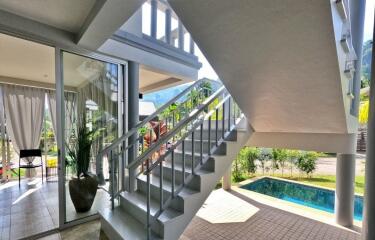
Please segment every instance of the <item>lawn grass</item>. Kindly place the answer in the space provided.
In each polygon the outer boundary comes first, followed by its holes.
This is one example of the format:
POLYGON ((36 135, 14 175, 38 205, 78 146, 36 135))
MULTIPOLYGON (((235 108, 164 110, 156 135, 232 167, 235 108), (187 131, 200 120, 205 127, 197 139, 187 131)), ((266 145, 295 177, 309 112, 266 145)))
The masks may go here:
MULTIPOLYGON (((313 175, 311 178, 307 177, 292 176, 292 177, 285 174, 283 176, 280 174, 276 174, 274 175, 270 175, 277 177, 301 182, 324 187, 335 189, 336 185, 335 183, 336 181, 336 176, 334 175, 313 175)), ((364 186, 365 188, 364 180, 365 182, 364 176, 356 176, 355 179, 355 193, 362 195, 364 194, 364 186)))

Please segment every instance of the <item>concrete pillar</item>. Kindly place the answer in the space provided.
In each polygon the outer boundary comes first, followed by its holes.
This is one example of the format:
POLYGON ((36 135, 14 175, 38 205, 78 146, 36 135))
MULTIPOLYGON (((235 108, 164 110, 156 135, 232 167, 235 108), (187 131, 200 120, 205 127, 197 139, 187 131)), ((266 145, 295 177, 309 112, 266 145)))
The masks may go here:
POLYGON ((157 6, 158 4, 157 0, 151 0, 151 37, 156 38, 157 36, 157 6))
POLYGON ((336 181, 335 204, 335 214, 336 222, 341 225, 347 227, 351 227, 353 223, 354 205, 354 188, 355 176, 356 154, 337 154, 336 173, 336 181))
MULTIPOLYGON (((136 126, 139 122, 139 63, 129 61, 128 64, 128 114, 127 112, 128 118, 128 130, 129 130, 136 126)), ((137 147, 136 143, 133 147, 129 148, 128 153, 128 163, 133 162, 137 157, 137 147)), ((129 191, 133 191, 135 188, 135 177, 134 172, 129 172, 129 191)), ((129 138, 128 143, 131 144, 137 142, 137 134, 135 134, 129 138)))
POLYGON ((189 52, 192 54, 195 54, 195 44, 193 39, 190 35, 190 48, 189 52))
POLYGON ((178 48, 182 50, 184 50, 184 28, 182 23, 179 19, 178 24, 178 48))
MULTIPOLYGON (((365 168, 365 187, 364 210, 364 215, 362 229, 362 239, 367 240, 371 240, 375 239, 375 186, 374 188, 375 180, 375 120, 375 115, 374 117, 375 109, 375 71, 371 71, 370 92, 370 99, 369 114, 367 138, 367 152, 365 168)), ((372 53, 372 69, 375 70, 375 50, 372 53)), ((375 39, 375 24, 374 27, 374 32, 373 39, 375 39)))
POLYGON ((172 17, 170 16, 172 16, 171 9, 167 8, 165 11, 165 34, 166 42, 167 44, 171 44, 171 21, 172 17))
POLYGON ((223 181, 222 188, 227 191, 231 189, 231 165, 228 170, 225 173, 223 177, 223 181))

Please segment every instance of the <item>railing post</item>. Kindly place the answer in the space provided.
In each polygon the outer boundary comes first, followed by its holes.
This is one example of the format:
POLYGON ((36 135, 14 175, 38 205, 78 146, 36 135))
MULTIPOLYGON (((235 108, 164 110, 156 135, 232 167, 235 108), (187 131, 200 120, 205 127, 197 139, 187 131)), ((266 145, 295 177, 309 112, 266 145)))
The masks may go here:
POLYGON ((171 9, 169 8, 168 7, 165 11, 165 36, 166 42, 167 44, 171 44, 171 18, 172 20, 171 14, 172 16, 171 12, 171 9))
POLYGON ((203 127, 204 123, 203 125, 204 122, 203 122, 200 127, 200 163, 203 164, 203 145, 204 147, 203 142, 203 127))
POLYGON ((195 161, 195 157, 194 155, 195 151, 195 147, 194 136, 195 134, 193 129, 192 134, 192 141, 191 139, 192 143, 192 152, 191 150, 192 157, 191 164, 192 170, 192 174, 194 174, 195 161))
POLYGON ((146 219, 147 223, 146 225, 147 229, 147 239, 149 239, 151 238, 151 234, 150 217, 150 179, 149 164, 147 160, 147 174, 146 172, 147 180, 147 221, 146 219))
POLYGON ((156 0, 151 0, 151 37, 156 38, 157 36, 157 15, 158 1, 156 0))
POLYGON ((183 140, 182 143, 182 185, 185 186, 185 140, 183 140))
POLYGON ((222 107, 223 112, 222 113, 222 137, 224 140, 225 132, 225 102, 224 100, 222 107))
POLYGON ((110 153, 110 169, 111 181, 110 186, 111 184, 111 205, 112 211, 114 208, 115 188, 114 186, 115 182, 115 178, 114 173, 115 175, 114 166, 115 162, 114 164, 113 154, 113 150, 111 150, 110 153))
POLYGON ((216 108, 215 117, 216 117, 215 124, 216 122, 215 137, 215 143, 217 147, 218 145, 218 126, 219 128, 218 124, 219 126, 218 120, 219 114, 219 110, 220 109, 216 108))
POLYGON ((231 96, 228 100, 228 131, 230 131, 231 127, 231 96))
POLYGON ((172 172, 172 184, 171 188, 172 194, 172 198, 176 197, 175 196, 175 163, 174 154, 174 150, 172 150, 171 156, 172 172))
POLYGON ((161 182, 159 182, 160 188, 160 211, 164 210, 163 209, 164 200, 163 199, 163 161, 161 161, 160 164, 160 177, 159 181, 161 182))
POLYGON ((211 123, 212 119, 210 115, 208 121, 208 147, 209 145, 208 150, 208 154, 210 157, 211 153, 211 123))

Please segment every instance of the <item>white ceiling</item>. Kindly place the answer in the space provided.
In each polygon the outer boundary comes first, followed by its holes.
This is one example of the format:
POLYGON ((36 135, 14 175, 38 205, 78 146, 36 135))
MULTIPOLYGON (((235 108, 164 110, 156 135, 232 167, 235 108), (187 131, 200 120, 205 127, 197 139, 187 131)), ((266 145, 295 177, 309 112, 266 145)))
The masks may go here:
POLYGON ((80 30, 85 20, 90 12, 96 1, 97 0, 26 0, 0 0, 0 9, 33 20, 64 30, 71 32, 76 33, 80 30))
POLYGON ((46 83, 55 83, 55 71, 54 48, 17 38, 2 34, 0 34, 0 76, 3 76, 15 78, 30 80, 46 83))
MULTIPOLYGON (((55 84, 55 69, 54 48, 44 45, 18 38, 3 34, 0 34, 0 76, 14 78, 24 80, 30 80, 36 82, 55 84)), ((89 69, 87 65, 89 63, 96 62, 95 68, 103 68, 104 66, 102 62, 70 53, 64 53, 63 57, 64 73, 64 82, 65 86, 74 87, 78 87, 93 74, 95 74, 95 70, 89 69)), ((170 78, 168 75, 149 70, 141 66, 140 73, 140 89, 151 86, 157 86, 159 88, 163 88, 163 81, 170 78), (161 83, 160 87, 157 83, 161 83)))
POLYGON ((222 0, 193 0, 187 1, 178 0, 169 2, 177 14, 223 82, 244 112, 255 131, 264 132, 347 133, 346 117, 339 68, 332 22, 331 1, 325 0, 275 0, 271 1, 259 0, 238 0, 234 1, 222 0))

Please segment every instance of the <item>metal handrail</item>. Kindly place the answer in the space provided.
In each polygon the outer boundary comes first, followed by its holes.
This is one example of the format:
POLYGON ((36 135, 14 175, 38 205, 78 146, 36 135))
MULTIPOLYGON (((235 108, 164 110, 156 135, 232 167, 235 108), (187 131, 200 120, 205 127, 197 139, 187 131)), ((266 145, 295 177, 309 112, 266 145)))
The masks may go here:
POLYGON ((103 155, 121 144, 127 139, 138 131, 138 129, 146 124, 150 121, 155 118, 172 104, 176 102, 176 101, 184 96, 188 93, 195 87, 199 85, 200 83, 204 82, 204 79, 202 79, 197 81, 179 94, 170 100, 152 114, 147 117, 127 132, 123 135, 115 140, 110 145, 106 147, 99 153, 98 154, 97 158, 101 158, 103 155))
POLYGON ((189 122, 196 118, 199 113, 200 113, 210 104, 221 94, 226 90, 224 86, 220 87, 215 93, 208 98, 196 109, 191 112, 189 116, 178 123, 173 130, 169 132, 165 135, 160 138, 157 143, 154 144, 135 160, 127 165, 126 168, 131 169, 133 169, 137 167, 146 161, 148 157, 158 149, 164 144, 172 137, 183 127, 189 122))

